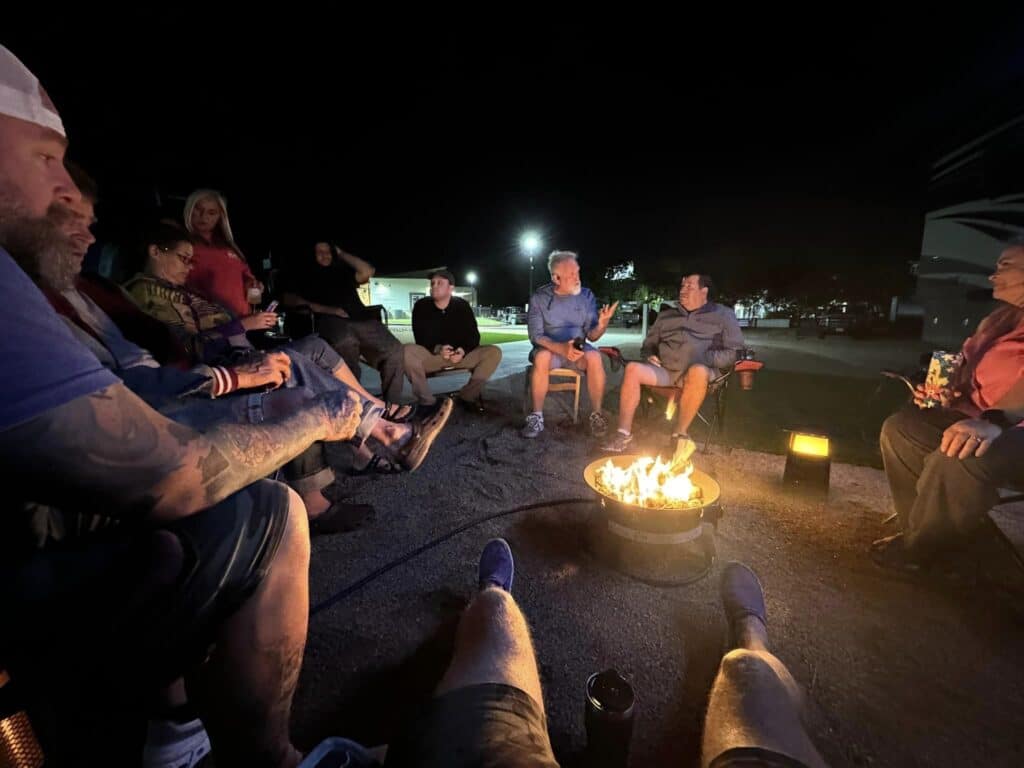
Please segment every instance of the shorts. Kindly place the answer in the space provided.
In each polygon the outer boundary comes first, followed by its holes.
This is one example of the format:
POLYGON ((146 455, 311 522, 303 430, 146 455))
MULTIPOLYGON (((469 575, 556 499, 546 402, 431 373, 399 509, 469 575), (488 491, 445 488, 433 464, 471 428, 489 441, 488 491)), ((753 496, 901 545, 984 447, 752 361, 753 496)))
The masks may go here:
POLYGON ((490 683, 457 689, 433 699, 412 724, 409 729, 389 750, 384 768, 442 766, 454 768, 557 768, 547 730, 546 718, 538 704, 522 690, 502 684, 490 683))

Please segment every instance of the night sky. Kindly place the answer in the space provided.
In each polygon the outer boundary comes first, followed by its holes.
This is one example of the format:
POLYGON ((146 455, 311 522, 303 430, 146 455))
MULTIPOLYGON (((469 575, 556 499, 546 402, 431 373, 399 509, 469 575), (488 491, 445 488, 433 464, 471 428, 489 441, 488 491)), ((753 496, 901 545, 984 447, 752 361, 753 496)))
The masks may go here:
POLYGON ((479 272, 481 303, 524 303, 528 270, 515 241, 526 226, 543 232, 547 246, 579 250, 586 279, 609 264, 631 259, 666 268, 698 263, 728 274, 793 269, 795 263, 873 268, 917 258, 930 162, 1017 110, 1024 76, 1024 28, 1016 17, 900 19, 878 12, 751 16, 737 6, 719 15, 610 20, 511 18, 511 5, 494 17, 404 18, 372 23, 311 14, 219 26, 204 17, 201 34, 169 16, 127 15, 105 35, 5 29, 5 43, 37 73, 62 112, 71 141, 71 154, 101 183, 100 238, 130 244, 134 232, 159 212, 174 215, 191 188, 210 185, 227 191, 236 238, 253 262, 271 249, 278 266, 326 236, 371 261, 381 274, 440 265, 479 272))

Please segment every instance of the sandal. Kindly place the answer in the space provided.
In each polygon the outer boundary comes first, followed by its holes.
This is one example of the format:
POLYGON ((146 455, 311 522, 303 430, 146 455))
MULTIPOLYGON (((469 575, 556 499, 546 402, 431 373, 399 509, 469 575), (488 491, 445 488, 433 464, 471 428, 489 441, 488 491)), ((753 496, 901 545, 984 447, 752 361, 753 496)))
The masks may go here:
POLYGON ((360 476, 381 474, 385 475, 398 474, 404 472, 405 468, 399 463, 384 455, 374 454, 366 465, 360 469, 353 469, 349 474, 353 476, 360 476))
POLYGON ((385 408, 381 418, 393 423, 409 423, 416 415, 418 408, 416 404, 385 403, 385 408))

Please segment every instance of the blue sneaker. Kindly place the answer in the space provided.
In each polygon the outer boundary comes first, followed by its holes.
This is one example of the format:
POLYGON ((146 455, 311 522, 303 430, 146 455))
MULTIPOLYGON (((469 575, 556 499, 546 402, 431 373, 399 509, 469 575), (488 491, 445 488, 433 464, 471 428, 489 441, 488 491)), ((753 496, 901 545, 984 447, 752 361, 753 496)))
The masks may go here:
POLYGON ((497 586, 510 594, 514 576, 514 562, 511 550, 507 542, 501 538, 496 538, 489 541, 483 549, 480 557, 478 586, 482 590, 490 586, 497 586))

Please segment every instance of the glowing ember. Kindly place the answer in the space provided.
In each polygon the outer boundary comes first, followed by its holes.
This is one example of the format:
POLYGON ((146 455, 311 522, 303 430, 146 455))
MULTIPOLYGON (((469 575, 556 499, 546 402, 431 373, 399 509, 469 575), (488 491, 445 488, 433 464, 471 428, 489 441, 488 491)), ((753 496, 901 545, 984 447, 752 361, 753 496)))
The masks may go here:
POLYGON ((695 468, 690 461, 678 471, 670 461, 664 461, 659 457, 640 457, 627 467, 618 467, 609 460, 597 469, 594 477, 599 490, 605 495, 625 503, 652 509, 683 508, 700 504, 701 488, 690 481, 690 476, 695 468))

